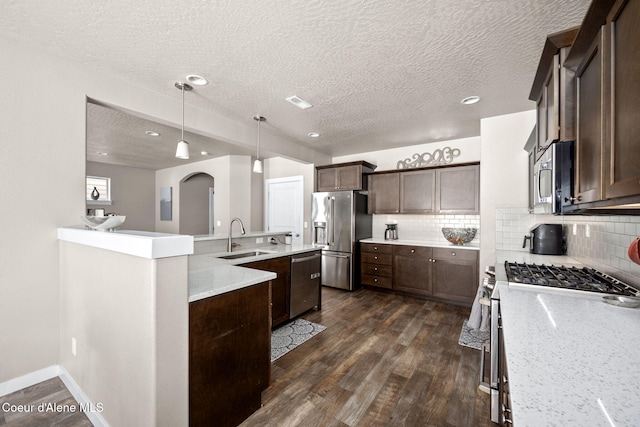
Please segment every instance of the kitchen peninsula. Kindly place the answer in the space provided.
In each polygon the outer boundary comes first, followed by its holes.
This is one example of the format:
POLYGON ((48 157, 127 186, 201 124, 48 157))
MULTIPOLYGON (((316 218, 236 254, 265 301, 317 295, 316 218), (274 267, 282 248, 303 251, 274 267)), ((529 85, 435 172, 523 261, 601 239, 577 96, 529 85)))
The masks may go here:
MULTIPOLYGON (((131 424, 145 424, 152 420, 155 425, 186 425, 189 418, 189 354, 190 312, 196 305, 215 304, 225 298, 244 298, 239 291, 248 291, 252 300, 259 296, 261 309, 251 314, 267 326, 265 336, 270 335, 270 280, 277 278, 275 273, 242 267, 237 264, 292 255, 316 250, 308 245, 268 245, 267 254, 232 260, 221 259, 226 253, 210 253, 193 255, 194 238, 190 236, 134 231, 100 232, 77 228, 59 228, 58 235, 60 250, 60 275, 62 291, 65 295, 61 309, 61 343, 70 343, 60 348, 62 364, 90 402, 102 402, 105 409, 99 416, 112 425, 131 424)), ((232 310, 215 312, 223 325, 240 324, 232 310)), ((260 385, 264 388, 268 387, 270 341, 266 343, 266 381, 260 385)))

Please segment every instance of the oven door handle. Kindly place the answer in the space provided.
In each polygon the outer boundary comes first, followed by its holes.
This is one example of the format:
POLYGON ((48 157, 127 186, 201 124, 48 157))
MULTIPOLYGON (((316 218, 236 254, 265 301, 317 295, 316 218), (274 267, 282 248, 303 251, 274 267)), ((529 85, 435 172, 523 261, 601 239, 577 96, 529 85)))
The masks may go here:
POLYGON ((483 344, 481 348, 480 361, 480 376, 478 390, 485 393, 490 395, 491 391, 490 384, 484 381, 485 364, 485 356, 487 352, 489 352, 489 344, 483 344))

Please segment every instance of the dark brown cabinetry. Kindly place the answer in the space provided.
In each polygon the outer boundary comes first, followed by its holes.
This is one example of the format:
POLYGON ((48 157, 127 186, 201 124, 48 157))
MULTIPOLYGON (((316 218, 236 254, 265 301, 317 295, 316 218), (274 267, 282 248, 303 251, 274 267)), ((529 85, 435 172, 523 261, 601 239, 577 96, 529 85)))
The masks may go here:
POLYGON ((437 168, 436 173, 437 190, 435 207, 437 213, 458 214, 475 214, 479 213, 479 165, 472 165, 438 169, 437 168))
POLYGON ((419 246, 388 244, 361 243, 361 266, 362 276, 361 281, 363 286, 388 289, 398 293, 424 297, 459 305, 470 306, 474 299, 478 284, 478 252, 474 250, 450 248, 435 248, 419 246))
POLYGON ((400 173, 400 196, 399 194, 400 213, 413 214, 420 214, 433 213, 436 209, 435 205, 436 195, 436 170, 421 170, 416 171, 400 173))
POLYGON ((277 258, 243 264, 241 265, 244 267, 273 272, 277 274, 277 278, 272 280, 271 293, 272 308, 271 311, 273 328, 289 320, 290 308, 291 271, 290 262, 290 257, 286 256, 277 258))
POLYGON ((392 249, 391 245, 383 245, 364 243, 361 246, 361 283, 365 285, 389 289, 392 289, 392 249))
POLYGON ((369 188, 368 213, 375 214, 428 214, 439 213, 462 214, 479 214, 479 163, 461 165, 395 172, 384 172, 369 175, 369 188))
POLYGON ((640 104, 640 2, 619 0, 615 3, 607 18, 604 41, 608 49, 606 56, 607 71, 604 90, 608 125, 606 139, 608 149, 603 150, 605 167, 604 192, 607 198, 631 196, 640 194, 640 104))
POLYGON ((478 254, 476 251, 438 248, 434 248, 432 253, 433 265, 433 296, 441 299, 467 304, 472 304, 477 289, 478 265, 478 254))
POLYGON ((366 180, 362 175, 372 173, 376 166, 364 161, 357 162, 320 166, 316 167, 316 191, 321 192, 325 191, 346 190, 362 190, 366 189, 366 180))
POLYGON ((545 44, 536 75, 529 98, 537 103, 537 153, 542 153, 552 142, 574 140, 575 116, 574 110, 575 96, 574 72, 563 66, 570 48, 580 28, 573 28, 569 30, 553 34, 548 36, 545 44))
POLYGON ((432 248, 424 247, 418 247, 399 245, 393 245, 393 289, 396 290, 424 296, 431 296, 432 294, 432 248))
POLYGON ((368 177, 369 186, 368 209, 368 214, 395 214, 400 212, 399 188, 400 178, 400 174, 396 172, 395 173, 373 174, 368 177))
POLYGON ((189 426, 235 426, 239 424, 261 406, 261 394, 269 385, 270 377, 271 319, 270 310, 270 286, 269 281, 249 287, 193 302, 189 304, 189 426))

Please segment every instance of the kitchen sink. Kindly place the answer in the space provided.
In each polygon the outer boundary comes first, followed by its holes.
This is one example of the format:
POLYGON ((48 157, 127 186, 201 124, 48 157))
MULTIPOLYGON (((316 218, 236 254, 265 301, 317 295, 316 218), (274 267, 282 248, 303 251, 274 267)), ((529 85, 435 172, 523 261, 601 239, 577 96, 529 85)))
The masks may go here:
POLYGON ((246 252, 238 253, 222 256, 218 258, 225 259, 235 259, 248 257, 252 257, 262 255, 272 254, 274 252, 258 251, 254 251, 250 252, 246 252))

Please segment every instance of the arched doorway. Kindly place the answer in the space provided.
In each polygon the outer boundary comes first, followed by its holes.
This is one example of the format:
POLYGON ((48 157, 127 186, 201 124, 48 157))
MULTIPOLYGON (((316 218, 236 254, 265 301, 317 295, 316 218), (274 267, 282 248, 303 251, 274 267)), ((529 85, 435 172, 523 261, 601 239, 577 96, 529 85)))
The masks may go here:
POLYGON ((211 175, 201 172, 188 175, 180 183, 179 212, 179 234, 193 235, 213 234, 214 230, 213 206, 214 200, 214 179, 211 175))

